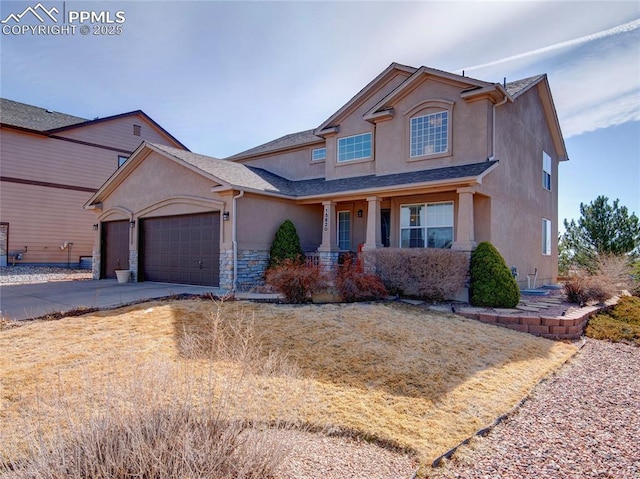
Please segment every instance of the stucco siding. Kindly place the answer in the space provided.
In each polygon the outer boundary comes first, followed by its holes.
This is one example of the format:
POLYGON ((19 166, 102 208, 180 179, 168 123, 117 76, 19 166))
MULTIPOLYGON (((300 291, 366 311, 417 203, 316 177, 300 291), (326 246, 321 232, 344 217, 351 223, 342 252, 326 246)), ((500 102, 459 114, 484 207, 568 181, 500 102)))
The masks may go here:
POLYGON ((489 156, 488 136, 491 107, 487 100, 468 102, 461 99, 459 86, 441 82, 434 79, 426 79, 416 88, 394 105, 394 115, 392 119, 376 123, 376 174, 386 174, 407 171, 414 171, 482 161, 489 156), (424 158, 410 158, 410 120, 412 116, 429 113, 444 109, 448 104, 451 111, 451 135, 449 139, 449 149, 447 153, 424 158))
POLYGON ((315 251, 322 241, 322 207, 318 205, 297 205, 290 201, 275 198, 261 197, 248 194, 237 200, 237 221, 238 248, 244 250, 269 250, 278 228, 285 220, 289 219, 293 222, 300 237, 301 245, 305 251, 315 251))
POLYGON ((330 135, 326 137, 327 153, 327 158, 325 162, 326 170, 325 174, 327 179, 358 176, 376 173, 374 160, 376 155, 375 127, 363 118, 364 114, 407 79, 406 73, 396 73, 393 77, 379 85, 376 90, 369 92, 369 96, 354 104, 344 112, 344 117, 340 119, 339 133, 335 135, 330 135), (368 159, 337 163, 337 139, 349 136, 362 134, 364 133, 372 133, 373 140, 372 149, 372 157, 368 159))
POLYGON ((492 212, 491 238, 493 242, 500 251, 509 265, 516 266, 521 273, 519 279, 521 286, 526 286, 526 274, 538 269, 539 284, 555 282, 557 278, 557 214, 558 162, 544 110, 537 89, 533 88, 519 97, 516 102, 496 108, 496 157, 500 162, 497 168, 484 179, 481 191, 491 196, 492 212), (552 159, 552 180, 551 191, 544 188, 542 182, 542 151, 548 152, 552 159), (542 255, 542 218, 550 220, 552 224, 551 239, 551 255, 542 255))
POLYGON ((312 150, 315 148, 320 148, 324 146, 322 143, 311 147, 278 154, 267 155, 254 159, 241 162, 246 165, 254 167, 263 168, 288 179, 293 180, 298 180, 318 178, 324 177, 325 171, 325 161, 312 161, 312 150))

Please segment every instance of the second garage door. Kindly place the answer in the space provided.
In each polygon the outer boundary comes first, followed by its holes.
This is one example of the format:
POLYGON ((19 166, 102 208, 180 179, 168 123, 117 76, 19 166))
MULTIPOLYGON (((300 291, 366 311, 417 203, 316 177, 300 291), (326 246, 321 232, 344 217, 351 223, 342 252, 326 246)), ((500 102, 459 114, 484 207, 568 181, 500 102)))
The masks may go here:
POLYGON ((141 244, 143 280, 163 282, 200 285, 219 286, 219 213, 200 214, 143 219, 141 244))

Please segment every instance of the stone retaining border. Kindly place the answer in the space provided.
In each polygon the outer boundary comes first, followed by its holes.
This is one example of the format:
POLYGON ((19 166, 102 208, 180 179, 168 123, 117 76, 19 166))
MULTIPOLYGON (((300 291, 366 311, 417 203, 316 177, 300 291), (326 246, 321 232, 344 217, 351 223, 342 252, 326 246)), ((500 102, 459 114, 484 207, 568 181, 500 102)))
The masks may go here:
POLYGON ((573 340, 581 338, 589 319, 602 311, 610 309, 617 304, 620 297, 616 296, 602 304, 584 307, 570 311, 564 316, 549 316, 542 314, 538 316, 511 314, 501 314, 497 311, 493 310, 480 311, 476 308, 465 309, 460 307, 456 313, 467 318, 539 336, 550 339, 564 339, 573 340))

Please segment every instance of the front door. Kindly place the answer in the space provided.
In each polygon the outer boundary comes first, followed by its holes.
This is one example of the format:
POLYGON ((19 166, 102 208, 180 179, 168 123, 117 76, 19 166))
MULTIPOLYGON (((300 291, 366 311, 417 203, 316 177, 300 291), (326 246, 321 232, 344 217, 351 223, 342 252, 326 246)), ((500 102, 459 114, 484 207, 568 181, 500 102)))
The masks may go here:
POLYGON ((390 209, 381 209, 381 240, 384 247, 390 247, 391 219, 391 213, 390 209))

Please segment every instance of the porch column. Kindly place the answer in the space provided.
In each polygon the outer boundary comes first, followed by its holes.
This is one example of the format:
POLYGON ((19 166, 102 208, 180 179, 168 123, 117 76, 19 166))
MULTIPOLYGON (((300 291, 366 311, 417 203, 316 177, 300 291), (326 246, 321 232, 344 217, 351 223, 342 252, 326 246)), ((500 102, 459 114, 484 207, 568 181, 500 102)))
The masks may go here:
POLYGON ((363 250, 370 250, 382 248, 381 233, 381 217, 380 208, 381 200, 378 196, 366 197, 368 204, 366 238, 363 250))
POLYGON ((322 203, 324 208, 322 222, 322 242, 318 249, 319 252, 329 252, 338 251, 337 240, 336 219, 335 202, 331 201, 325 201, 322 203))
POLYGON ((466 251, 470 251, 474 249, 476 245, 474 237, 474 220, 473 197, 475 192, 473 188, 466 187, 457 189, 458 197, 457 231, 456 240, 453 245, 453 249, 466 251))

